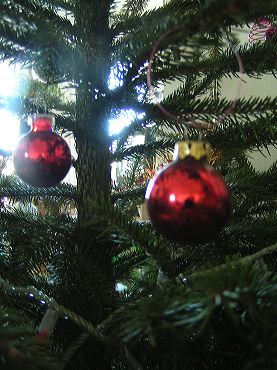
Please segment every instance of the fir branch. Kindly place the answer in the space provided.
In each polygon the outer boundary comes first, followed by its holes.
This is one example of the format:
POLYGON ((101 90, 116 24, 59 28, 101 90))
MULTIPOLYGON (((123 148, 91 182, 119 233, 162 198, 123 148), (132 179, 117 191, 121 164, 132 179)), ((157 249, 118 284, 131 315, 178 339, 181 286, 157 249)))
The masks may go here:
MULTIPOLYGON (((224 100, 194 100, 210 89, 213 79, 236 74, 237 63, 231 50, 220 51, 219 55, 204 54, 217 45, 222 33, 232 25, 244 23, 266 15, 274 23, 277 0, 173 0, 159 10, 130 16, 119 16, 108 21, 115 1, 61 0, 42 1, 38 0, 5 0, 0 25, 0 52, 3 57, 21 61, 37 67, 43 79, 49 82, 71 81, 77 93, 76 103, 69 106, 54 98, 49 110, 57 112, 57 125, 73 132, 81 155, 77 171, 79 200, 74 188, 33 189, 6 178, 0 179, 1 194, 14 200, 49 199, 62 203, 75 199, 80 216, 89 221, 82 229, 70 218, 60 222, 53 217, 42 218, 22 212, 0 212, 2 243, 0 252, 2 277, 28 285, 35 281, 46 292, 54 292, 57 300, 72 308, 70 319, 80 327, 67 324, 71 336, 80 328, 87 332, 68 350, 70 368, 102 368, 102 356, 112 353, 111 367, 156 369, 183 368, 275 368, 277 363, 276 352, 276 277, 260 261, 254 264, 252 259, 225 263, 225 269, 209 269, 211 264, 222 264, 226 255, 237 253, 244 256, 251 253, 259 259, 277 253, 276 243, 271 251, 263 246, 276 242, 276 165, 264 174, 258 174, 242 159, 246 151, 276 143, 275 99, 241 99, 236 111, 220 120, 229 103, 224 100), (153 230, 149 222, 139 223, 124 210, 143 198, 143 188, 116 191, 101 204, 94 204, 105 183, 109 186, 109 159, 134 158, 138 160, 172 150, 176 139, 198 138, 197 129, 187 128, 189 117, 180 123, 163 116, 153 104, 148 104, 147 92, 137 103, 137 87, 145 87, 146 63, 157 37, 183 23, 183 28, 162 41, 160 46, 165 52, 157 52, 152 67, 153 86, 160 80, 186 79, 184 87, 163 102, 169 110, 184 116, 192 112, 195 120, 210 123, 219 116, 214 130, 204 131, 203 136, 224 153, 216 164, 225 177, 232 191, 235 209, 232 220, 223 232, 211 242, 199 245, 177 245, 170 243, 153 230), (102 166, 101 154, 113 139, 107 136, 108 114, 128 106, 145 111, 145 118, 132 123, 121 137, 116 150, 102 166), (158 290, 155 282, 158 269, 154 257, 165 272, 174 277, 182 270, 187 275, 205 267, 208 274, 194 281, 194 286, 178 286, 170 280, 158 290), (123 85, 112 92, 107 91, 106 83, 112 61, 123 65, 123 85), (127 137, 136 132, 142 132, 150 122, 153 143, 127 148, 127 137), (41 255, 46 262, 51 260, 51 285, 33 275, 41 255), (127 296, 115 298, 114 278, 119 276, 129 282, 127 296), (58 12, 68 6, 75 16, 74 25, 69 24, 58 12), (100 338, 100 347, 87 343, 91 331, 100 338), (99 327, 73 314, 74 310, 97 324, 107 318, 99 327), (182 58, 173 64, 170 59, 176 50, 182 58), (147 273, 139 280, 136 274, 137 266, 147 273), (124 343, 130 344, 132 355, 128 351, 124 343), (102 134, 103 140, 99 146, 97 141, 102 134), (97 354, 99 347, 105 350, 97 354), (115 308, 119 302, 122 308, 115 308)), ((246 72, 253 77, 267 71, 273 73, 276 67, 276 36, 264 43, 240 48, 246 72)), ((58 326, 53 349, 59 351, 66 347, 69 337, 58 326)), ((28 101, 21 101, 17 108, 19 116, 31 109, 28 101)), ((134 184, 135 168, 128 178, 128 185, 134 184)), ((43 300, 45 295, 37 295, 38 300, 43 300)), ((69 316, 65 309, 60 314, 69 316)))
MULTIPOLYGON (((24 0, 26 7, 31 8, 34 12, 32 16, 27 12, 29 18, 27 22, 17 27, 15 18, 14 20, 11 13, 9 22, 0 23, 0 36, 2 40, 0 52, 6 60, 8 58, 18 62, 33 66, 35 64, 37 68, 47 70, 48 78, 52 80, 63 81, 73 75, 72 62, 74 58, 72 54, 74 48, 70 42, 72 39, 72 33, 73 27, 69 21, 59 16, 56 12, 49 9, 46 6, 29 0, 24 0), (45 22, 49 25, 45 28, 45 22)), ((19 13, 22 13, 19 5, 19 13)))
MULTIPOLYGON (((260 259, 269 254, 273 253, 277 251, 277 243, 274 244, 269 246, 251 255, 249 255, 238 260, 237 262, 244 264, 248 264, 253 262, 258 259, 260 259)), ((225 270, 227 265, 223 264, 203 271, 198 271, 191 274, 186 277, 186 280, 190 282, 189 283, 193 285, 194 281, 205 278, 205 276, 213 272, 221 271, 225 270)))
POLYGON ((74 9, 74 2, 71 0, 51 0, 51 2, 52 6, 56 8, 61 9, 61 8, 68 12, 72 13, 74 9))
MULTIPOLYGON (((194 117, 204 119, 212 116, 216 117, 224 114, 232 106, 233 102, 226 99, 215 100, 208 97, 203 99, 189 99, 186 94, 175 94, 173 93, 162 103, 166 110, 175 114, 176 116, 181 117, 187 115, 193 114, 194 117)), ((228 114, 233 115, 235 114, 238 118, 253 114, 260 116, 266 112, 273 112, 276 110, 277 98, 266 97, 266 98, 252 97, 248 99, 244 98, 237 100, 235 111, 228 114)), ((154 121, 162 115, 155 109, 150 112, 149 117, 154 121), (155 113, 159 115, 155 117, 155 113)))
POLYGON ((107 226, 105 232, 103 233, 108 234, 114 238, 118 235, 121 237, 127 237, 132 244, 133 241, 149 253, 154 255, 157 261, 166 261, 170 260, 170 244, 160 236, 156 234, 149 223, 140 222, 130 219, 129 215, 123 213, 119 207, 103 203, 99 205, 94 202, 91 202, 91 211, 94 216, 91 221, 87 223, 86 227, 88 230, 95 227, 101 218, 106 222, 107 226))
POLYGON ((84 345, 90 338, 90 334, 87 332, 80 334, 80 337, 75 340, 66 351, 63 356, 62 363, 63 364, 62 368, 64 369, 70 361, 75 354, 80 348, 84 346, 84 345))
MULTIPOLYGON (((15 286, 6 282, 5 280, 0 277, 0 287, 3 293, 8 294, 14 296, 21 296, 38 300, 36 301, 42 302, 52 309, 58 313, 60 317, 65 317, 73 322, 92 337, 96 339, 99 343, 105 343, 107 339, 103 334, 88 321, 63 306, 58 304, 54 299, 49 297, 45 294, 32 286, 26 287, 15 286)), ((138 362, 133 356, 129 350, 125 345, 118 346, 125 351, 126 358, 130 365, 134 368, 138 368, 138 362)), ((64 358, 65 362, 70 354, 70 357, 74 354, 72 352, 84 345, 89 337, 84 334, 79 342, 77 343, 77 347, 71 348, 72 351, 66 353, 68 355, 64 358)))
MULTIPOLYGON (((60 27, 65 28, 71 27, 71 23, 65 18, 59 15, 52 2, 48 5, 47 3, 39 1, 31 0, 13 0, 13 2, 19 6, 22 14, 22 11, 27 10, 29 14, 35 14, 37 17, 47 19, 55 22, 60 27)), ((59 1, 59 6, 63 5, 67 5, 66 2, 59 1)))
POLYGON ((144 198, 145 192, 145 186, 141 187, 133 188, 131 188, 127 190, 119 191, 121 190, 113 192, 112 196, 111 197, 112 202, 131 200, 132 202, 141 200, 144 198))
MULTIPOLYGON (((242 151, 259 149, 271 145, 275 146, 277 134, 276 131, 276 115, 265 112, 263 114, 251 115, 227 115, 215 129, 207 132, 204 138, 219 150, 223 150, 227 157, 236 157, 236 154, 242 151)), ((181 122, 164 117, 156 120, 156 126, 155 128, 157 135, 163 139, 164 144, 163 148, 169 150, 174 147, 174 142, 187 139, 194 140, 199 137, 199 131, 192 129, 186 127, 193 123, 188 119, 181 122)), ((196 123, 214 125, 213 119, 213 115, 209 118, 199 116, 195 118, 196 123)), ((134 149, 129 152, 136 151, 135 147, 134 149)), ((216 117, 220 123, 220 118, 216 117)))
POLYGON ((69 248, 69 240, 72 239, 72 235, 77 231, 76 222, 69 218, 63 219, 60 217, 46 216, 42 217, 37 213, 28 212, 14 208, 0 212, 0 217, 1 231, 6 233, 5 239, 6 246, 2 246, 3 255, 5 254, 5 264, 1 265, 1 269, 3 276, 23 282, 30 284, 30 282, 37 281, 36 277, 40 275, 41 266, 45 266, 46 276, 55 276, 56 270, 52 268, 63 253, 65 248, 69 248), (47 269, 50 264, 50 273, 47 269))
POLYGON ((52 309, 58 313, 60 317, 65 317, 73 321, 77 325, 96 339, 101 342, 103 342, 104 338, 103 334, 98 331, 90 322, 84 319, 70 310, 57 303, 53 298, 49 298, 47 295, 33 287, 32 286, 28 287, 13 286, 13 285, 8 283, 0 277, 0 286, 3 293, 18 296, 22 296, 28 298, 35 298, 38 302, 42 302, 52 309))
POLYGON ((121 282, 123 278, 132 270, 136 269, 140 266, 146 267, 145 266, 145 261, 147 257, 145 251, 141 247, 135 246, 132 247, 127 249, 123 247, 123 251, 118 253, 117 255, 113 257, 113 264, 114 272, 116 280, 119 280, 119 278, 121 282))
MULTIPOLYGON (((154 344, 158 332, 164 331, 166 335, 170 330, 174 330, 174 334, 183 338, 182 343, 184 343, 184 335, 197 332, 201 335, 205 335, 207 325, 210 330, 214 324, 212 317, 216 318, 216 311, 221 307, 230 318, 240 321, 241 309, 250 310, 261 310, 268 298, 264 297, 264 302, 259 301, 263 290, 270 291, 274 300, 276 299, 276 289, 275 285, 276 278, 262 267, 249 262, 244 264, 239 261, 225 265, 224 270, 210 271, 194 283, 196 290, 192 290, 185 287, 178 289, 169 285, 166 294, 162 291, 156 291, 149 297, 138 300, 133 304, 127 305, 113 314, 113 318, 107 320, 106 325, 113 327, 112 334, 127 343, 136 339, 142 340, 144 336, 154 344), (253 297, 249 302, 248 293, 253 297), (116 323, 120 321, 120 328, 116 323), (230 308, 225 310, 226 305, 230 308)), ((216 336, 216 326, 214 326, 215 332, 216 336)))
POLYGON ((147 122, 146 123, 146 118, 141 118, 143 119, 136 119, 130 123, 130 125, 126 127, 118 134, 111 137, 111 142, 115 142, 116 144, 116 150, 120 150, 118 149, 125 147, 123 146, 127 144, 129 137, 130 137, 137 134, 138 133, 143 133, 145 127, 147 122))
POLYGON ((226 245, 233 243, 235 249, 235 245, 237 245, 237 251, 233 250, 233 253, 237 253, 246 254, 252 251, 254 251, 260 248, 264 245, 266 239, 266 243, 273 243, 277 238, 277 222, 276 211, 272 214, 270 214, 265 217, 245 217, 240 220, 233 223, 225 227, 221 234, 222 237, 225 241, 226 245), (255 230, 255 234, 253 234, 253 230, 255 230))
POLYGON ((238 151, 244 150, 249 150, 269 145, 275 145, 277 134, 276 118, 275 114, 264 114, 263 116, 256 119, 248 119, 245 121, 235 116, 230 116, 226 117, 224 122, 212 133, 206 136, 207 140, 212 143, 218 143, 217 146, 218 149, 238 151))
POLYGON ((42 233, 45 233, 44 237, 48 234, 48 239, 52 239, 53 242, 56 242, 59 234, 64 236, 66 234, 71 233, 75 221, 69 218, 66 219, 67 222, 60 218, 53 216, 47 216, 43 217, 38 214, 38 212, 28 212, 19 208, 9 207, 4 209, 0 214, 0 218, 2 225, 5 225, 7 229, 10 229, 10 234, 14 229, 19 231, 24 229, 40 231, 40 234, 37 234, 39 238, 42 238, 42 233))
POLYGON ((15 113, 20 116, 33 114, 33 112, 45 112, 46 107, 49 113, 54 109, 54 114, 57 118, 59 122, 59 127, 61 127, 61 122, 63 122, 63 126, 73 131, 75 120, 71 117, 74 117, 75 111, 75 106, 74 102, 68 103, 63 102, 61 96, 58 96, 59 92, 60 91, 56 91, 57 95, 48 88, 50 87, 43 83, 39 83, 39 87, 33 81, 28 94, 28 97, 17 96, 9 97, 0 97, 0 108, 3 108, 15 113))
MULTIPOLYGON (((249 0, 243 0, 240 5, 236 4, 233 9, 232 1, 219 2, 214 2, 205 6, 193 16, 180 22, 179 24, 186 24, 182 30, 184 41, 190 33, 204 32, 214 32, 224 17, 225 22, 231 19, 235 19, 240 16, 240 8, 243 7, 249 0), (215 6, 219 9, 215 17, 214 10, 215 6)), ((153 46, 149 36, 147 40, 139 44, 136 38, 136 43, 124 40, 124 44, 136 45, 136 51, 131 46, 128 61, 132 60, 132 66, 126 76, 125 81, 126 85, 134 83, 139 84, 142 82, 133 77, 138 77, 140 69, 143 68, 145 61, 148 59, 153 46)), ((214 66, 213 63, 209 63, 209 66, 203 64, 200 68, 201 62, 196 69, 192 64, 185 63, 185 67, 189 68, 181 73, 177 73, 178 65, 171 68, 166 67, 163 62, 160 74, 155 75, 154 67, 152 67, 152 81, 166 80, 165 73, 171 80, 175 75, 176 79, 188 74, 190 68, 190 73, 198 71, 213 70, 214 66)), ((275 61, 271 58, 272 53, 268 45, 256 46, 252 48, 260 50, 259 58, 256 54, 257 62, 252 57, 246 57, 247 53, 242 55, 243 59, 247 59, 247 63, 251 67, 251 62, 255 64, 255 68, 262 73, 275 66, 275 61), (268 58, 265 60, 269 67, 266 67, 264 55, 267 53, 261 51, 264 48, 267 52, 268 58)), ((220 66, 215 62, 216 70, 228 74, 238 70, 237 62, 233 55, 233 51, 229 50, 225 56, 225 60, 221 60, 220 66), (230 56, 232 61, 230 64, 230 56), (226 66, 228 69, 226 72, 226 66)), ((252 20, 255 14, 248 14, 248 19, 245 19, 245 22, 252 20)), ((257 12, 262 3, 257 2, 257 12)), ((272 4, 269 4, 269 11, 273 11, 272 4)), ((166 29, 163 24, 163 33, 166 29)), ((169 39, 166 43, 170 44, 169 39)), ((169 23, 162 20, 165 23, 169 23)))
MULTIPOLYGON (((44 370, 59 370, 60 368, 56 359, 54 356, 48 353, 46 346, 41 346, 34 340, 35 331, 32 324, 31 326, 28 319, 22 312, 22 311, 14 307, 5 309, 0 305, 0 322, 1 326, 0 335, 1 368, 10 369, 23 369, 44 370)), ((1 297, 2 301, 6 297, 1 297)))
POLYGON ((233 171, 228 173, 225 178, 231 191, 234 196, 240 198, 238 199, 244 198, 243 195, 250 199, 250 204, 254 202, 257 199, 259 202, 264 201, 273 201, 276 199, 277 191, 277 169, 275 164, 265 172, 257 172, 253 167, 248 161, 239 161, 236 168, 233 169, 233 171))
POLYGON ((58 186, 50 188, 39 188, 28 185, 22 181, 18 177, 12 176, 3 176, 3 174, 0 178, 0 197, 7 197, 13 202, 22 200, 28 202, 29 202, 35 199, 37 200, 44 199, 53 200, 59 203, 71 201, 76 199, 76 191, 75 187, 69 184, 59 184, 58 186))
MULTIPOLYGON (((172 65, 161 62, 160 63, 158 57, 153 63, 151 76, 154 83, 156 81, 171 82, 174 78, 181 79, 188 75, 195 74, 205 76, 207 71, 209 71, 209 75, 213 76, 213 79, 220 79, 224 77, 228 77, 237 76, 239 68, 238 63, 235 57, 232 49, 228 49, 217 56, 208 58, 199 58, 199 60, 189 60, 181 61, 172 65)), ((245 67, 245 72, 249 77, 258 76, 276 69, 276 62, 272 55, 277 55, 277 44, 273 40, 272 42, 263 44, 257 44, 250 47, 247 45, 238 47, 237 51, 245 67)), ((140 79, 136 79, 136 83, 140 84, 140 79)))
POLYGON ((150 0, 139 0, 134 3, 132 0, 125 0, 121 10, 121 13, 129 15, 136 15, 142 12, 144 8, 145 8, 149 1, 150 0))
POLYGON ((123 352, 128 363, 131 367, 134 370, 144 370, 139 362, 132 354, 128 349, 127 346, 123 346, 123 352))
POLYGON ((42 21, 46 19, 50 27, 57 27, 60 31, 64 28, 67 31, 72 30, 72 26, 70 22, 45 6, 28 0, 16 1, 14 0, 14 6, 13 11, 10 12, 9 5, 3 7, 2 11, 6 12, 6 19, 10 20, 5 24, 2 20, 2 29, 1 36, 8 41, 17 41, 17 44, 29 48, 35 45, 32 40, 39 39, 30 37, 34 34, 34 29, 39 28, 43 33, 42 26, 42 21))
POLYGON ((126 148, 117 152, 113 153, 112 158, 113 161, 119 161, 125 159, 132 158, 137 159, 146 158, 150 156, 153 156, 157 154, 165 154, 165 152, 170 152, 174 147, 175 142, 171 140, 161 140, 157 141, 141 145, 131 146, 133 147, 126 148))

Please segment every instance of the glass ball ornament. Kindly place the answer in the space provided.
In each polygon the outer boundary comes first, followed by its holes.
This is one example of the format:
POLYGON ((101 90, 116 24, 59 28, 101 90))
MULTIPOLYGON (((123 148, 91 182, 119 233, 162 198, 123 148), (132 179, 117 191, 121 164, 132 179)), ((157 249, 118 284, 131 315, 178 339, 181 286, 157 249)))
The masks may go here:
POLYGON ((230 192, 221 175, 211 166, 206 163, 211 151, 210 144, 203 142, 194 142, 189 141, 177 143, 175 149, 175 160, 160 170, 153 179, 149 182, 146 193, 147 208, 151 222, 156 229, 170 240, 177 242, 186 243, 203 242, 211 240, 220 232, 227 222, 231 214, 231 209, 230 192))
POLYGON ((269 28, 265 33, 265 39, 266 41, 271 39, 277 32, 277 27, 273 26, 269 28))
POLYGON ((31 131, 22 137, 20 139, 13 154, 13 160, 16 173, 23 181, 30 185, 37 187, 50 187, 55 186, 61 182, 68 172, 71 166, 71 153, 69 147, 63 138, 52 131, 52 126, 54 122, 54 117, 51 115, 37 115, 33 121, 31 131))
POLYGON ((263 18, 259 18, 253 25, 250 30, 248 37, 249 43, 251 44, 259 42, 264 42, 269 40, 276 34, 277 30, 277 28, 267 19, 263 18))

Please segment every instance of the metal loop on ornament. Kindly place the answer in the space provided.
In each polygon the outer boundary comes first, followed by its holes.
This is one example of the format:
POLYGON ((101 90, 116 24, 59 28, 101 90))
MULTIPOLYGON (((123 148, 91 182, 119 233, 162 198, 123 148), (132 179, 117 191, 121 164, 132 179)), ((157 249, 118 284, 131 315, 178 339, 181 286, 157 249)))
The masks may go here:
MULTIPOLYGON (((243 81, 241 76, 244 74, 244 69, 242 60, 238 51, 232 44, 227 37, 223 37, 224 39, 232 50, 233 51, 238 63, 240 76, 235 96, 230 106, 226 110, 223 114, 215 118, 213 124, 205 124, 196 121, 193 116, 193 113, 189 113, 183 116, 189 119, 190 123, 186 122, 184 119, 177 116, 168 111, 160 102, 155 103, 160 110, 160 111, 170 118, 178 122, 183 124, 188 127, 193 127, 199 131, 199 139, 203 138, 203 130, 206 130, 215 127, 224 121, 226 117, 235 111, 239 98, 241 94, 242 83, 243 81)), ((147 84, 150 92, 152 92, 154 89, 151 78, 151 69, 154 58, 158 50, 160 44, 162 40, 172 33, 185 28, 185 25, 180 25, 166 32, 159 37, 152 50, 148 61, 147 72, 147 84)))

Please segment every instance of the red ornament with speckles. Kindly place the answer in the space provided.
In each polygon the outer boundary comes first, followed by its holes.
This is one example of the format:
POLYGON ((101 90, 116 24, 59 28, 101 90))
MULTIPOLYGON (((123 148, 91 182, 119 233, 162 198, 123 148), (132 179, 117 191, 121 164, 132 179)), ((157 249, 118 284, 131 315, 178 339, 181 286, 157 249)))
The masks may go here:
POLYGON ((265 35, 265 39, 266 41, 271 39, 277 32, 277 27, 273 26, 271 27, 266 31, 265 35))
POLYGON ((178 159, 160 171, 150 182, 147 189, 146 196, 149 215, 152 223, 159 232, 171 240, 184 243, 199 242, 211 240, 224 226, 228 220, 231 212, 230 193, 221 175, 212 167, 190 156, 183 159, 178 159))
POLYGON ((68 172, 71 166, 71 154, 68 146, 64 139, 52 131, 53 116, 48 115, 37 116, 33 123, 32 130, 21 138, 14 152, 13 157, 15 169, 18 176, 25 182, 30 185, 37 187, 51 187, 56 185, 61 182, 68 172))

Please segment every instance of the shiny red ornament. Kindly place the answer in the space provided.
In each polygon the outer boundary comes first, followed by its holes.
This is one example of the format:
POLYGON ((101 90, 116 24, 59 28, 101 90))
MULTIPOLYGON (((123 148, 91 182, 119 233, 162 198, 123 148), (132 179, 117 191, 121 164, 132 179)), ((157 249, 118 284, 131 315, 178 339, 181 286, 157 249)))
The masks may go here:
POLYGON ((51 187, 56 185, 61 182, 68 172, 71 166, 71 152, 65 140, 57 134, 51 131, 54 117, 50 115, 39 115, 34 119, 31 131, 22 137, 19 141, 13 155, 14 164, 17 175, 25 182, 30 185, 37 187, 51 187))
POLYGON ((253 25, 250 30, 248 40, 249 38, 249 43, 263 42, 268 40, 272 38, 276 33, 277 32, 277 28, 268 20, 264 18, 259 18, 253 25))
POLYGON ((198 159, 193 158, 193 153, 190 153, 183 158, 179 158, 159 171, 155 177, 149 183, 146 194, 148 212, 153 226, 162 234, 171 240, 184 243, 201 242, 211 240, 224 226, 230 217, 231 211, 230 193, 221 175, 212 167, 208 165, 204 162, 205 157, 198 159))
POLYGON ((271 26, 273 27, 271 27, 266 31, 265 35, 265 39, 266 41, 271 39, 277 32, 277 27, 271 26))

